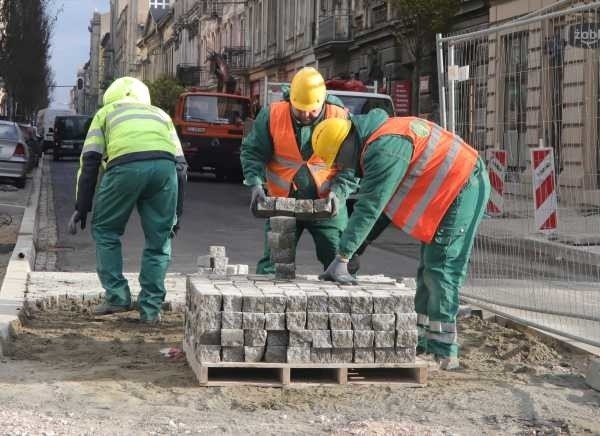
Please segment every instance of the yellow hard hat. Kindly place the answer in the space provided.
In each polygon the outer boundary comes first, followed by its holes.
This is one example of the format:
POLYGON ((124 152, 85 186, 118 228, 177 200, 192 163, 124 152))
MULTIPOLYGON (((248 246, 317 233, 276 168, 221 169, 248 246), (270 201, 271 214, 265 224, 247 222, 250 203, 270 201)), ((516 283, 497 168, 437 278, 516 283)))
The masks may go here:
POLYGON ((329 118, 319 123, 315 128, 312 135, 312 145, 314 153, 318 156, 331 168, 345 139, 350 131, 352 124, 350 120, 339 118, 329 118))
POLYGON ((140 103, 147 104, 151 104, 150 94, 146 85, 141 81, 135 78, 126 76, 117 79, 111 84, 105 92, 103 98, 103 104, 106 105, 122 99, 128 97, 140 103))
POLYGON ((325 102, 326 96, 326 88, 324 79, 318 71, 311 67, 304 67, 295 74, 291 82, 290 99, 292 106, 298 110, 303 111, 312 111, 321 108, 325 102))

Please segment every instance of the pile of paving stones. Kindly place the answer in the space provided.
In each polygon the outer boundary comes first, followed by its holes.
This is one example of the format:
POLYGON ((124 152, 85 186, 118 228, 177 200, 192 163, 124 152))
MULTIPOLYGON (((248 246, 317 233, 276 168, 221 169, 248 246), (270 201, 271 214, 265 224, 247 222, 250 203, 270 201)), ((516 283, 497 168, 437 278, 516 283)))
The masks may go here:
POLYGON ((248 274, 248 265, 240 264, 229 264, 229 259, 226 254, 226 247, 222 246, 209 246, 209 254, 197 257, 198 272, 207 274, 226 275, 248 274))
POLYGON ((282 280, 290 280, 295 278, 295 262, 296 240, 296 218, 292 217, 276 216, 269 219, 271 229, 267 235, 267 241, 270 251, 270 258, 274 265, 276 278, 282 280))
POLYGON ((253 214, 257 217, 262 218, 268 218, 278 216, 294 217, 304 220, 313 220, 330 218, 332 214, 332 207, 331 202, 328 198, 322 199, 300 199, 280 197, 266 197, 265 201, 258 202, 256 206, 253 210, 253 214))
POLYGON ((315 277, 303 277, 293 281, 280 282, 266 276, 239 276, 223 277, 195 275, 187 278, 185 336, 188 358, 200 363, 231 362, 345 363, 402 363, 414 361, 417 341, 416 316, 414 309, 414 279, 400 282, 380 276, 359 276, 359 285, 342 287, 334 283, 317 281, 315 277))

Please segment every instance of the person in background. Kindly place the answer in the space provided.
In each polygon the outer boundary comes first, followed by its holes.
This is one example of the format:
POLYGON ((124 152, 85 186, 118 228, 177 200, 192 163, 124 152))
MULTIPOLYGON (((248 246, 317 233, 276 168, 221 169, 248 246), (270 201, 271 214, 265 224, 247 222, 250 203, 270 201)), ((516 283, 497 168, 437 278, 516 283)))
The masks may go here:
POLYGON ((183 210, 183 185, 186 179, 187 165, 173 124, 169 116, 159 108, 152 106, 148 89, 141 81, 130 77, 122 77, 113 82, 103 96, 103 106, 94 116, 83 146, 77 178, 75 211, 68 224, 70 233, 76 234, 78 223, 83 231, 86 226, 87 216, 94 206, 92 221, 92 235, 96 243, 96 259, 98 276, 105 291, 105 301, 92 309, 96 316, 131 310, 132 304, 129 285, 124 277, 120 238, 123 234, 132 211, 137 207, 145 237, 145 243, 139 279, 141 287, 138 303, 141 322, 154 325, 160 322, 160 310, 166 294, 164 280, 171 256, 171 239, 179 228, 179 220, 183 210), (99 169, 103 164, 107 167, 95 194, 99 169))

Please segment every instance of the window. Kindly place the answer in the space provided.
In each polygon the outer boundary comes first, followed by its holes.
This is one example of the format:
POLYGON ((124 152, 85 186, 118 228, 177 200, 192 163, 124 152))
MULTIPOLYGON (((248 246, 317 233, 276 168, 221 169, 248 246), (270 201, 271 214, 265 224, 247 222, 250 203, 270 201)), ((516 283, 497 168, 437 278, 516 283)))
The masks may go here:
POLYGON ((202 121, 218 124, 233 124, 238 122, 238 120, 245 120, 249 113, 249 104, 245 99, 241 99, 202 95, 195 95, 186 97, 185 106, 184 119, 189 121, 193 120, 202 121))

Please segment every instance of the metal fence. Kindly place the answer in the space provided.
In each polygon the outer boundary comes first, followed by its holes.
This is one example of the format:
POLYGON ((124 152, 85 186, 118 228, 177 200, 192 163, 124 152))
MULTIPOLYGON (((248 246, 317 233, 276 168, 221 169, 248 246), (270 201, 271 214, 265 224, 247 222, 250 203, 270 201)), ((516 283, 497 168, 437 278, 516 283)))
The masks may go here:
POLYGON ((480 31, 450 36, 438 36, 438 73, 440 93, 441 123, 461 136, 491 162, 491 151, 497 150, 504 154, 501 171, 495 177, 500 190, 501 208, 483 219, 473 256, 471 271, 463 292, 465 299, 527 324, 598 346, 600 342, 600 160, 598 133, 600 126, 600 94, 598 85, 600 76, 600 2, 583 3, 560 1, 545 9, 480 31), (549 150, 543 162, 532 159, 532 150, 549 150))

